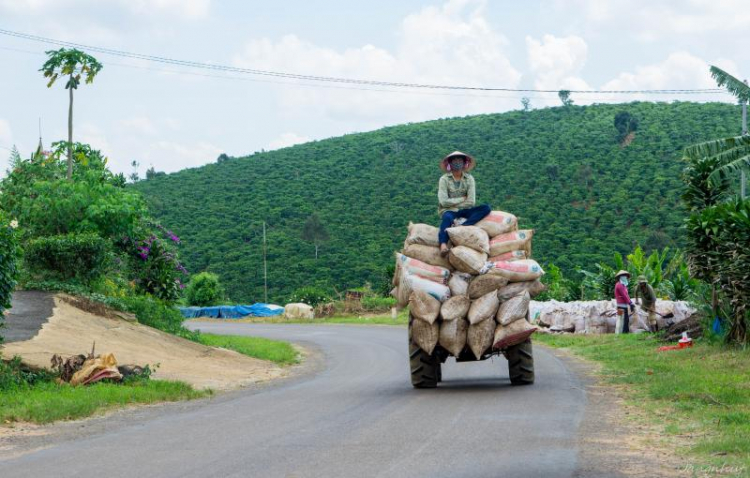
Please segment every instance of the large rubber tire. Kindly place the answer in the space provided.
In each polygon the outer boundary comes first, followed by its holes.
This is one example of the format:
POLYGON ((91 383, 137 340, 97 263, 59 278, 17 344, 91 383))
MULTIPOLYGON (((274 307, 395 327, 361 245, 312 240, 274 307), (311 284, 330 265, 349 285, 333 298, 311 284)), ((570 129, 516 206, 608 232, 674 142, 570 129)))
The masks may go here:
POLYGON ((532 344, 530 339, 518 344, 507 349, 507 355, 510 380, 513 385, 525 385, 534 383, 534 368, 532 344))
POLYGON ((441 363, 437 357, 429 355, 411 340, 411 327, 409 327, 409 356, 411 377, 411 381, 414 388, 436 388, 441 378, 441 363))

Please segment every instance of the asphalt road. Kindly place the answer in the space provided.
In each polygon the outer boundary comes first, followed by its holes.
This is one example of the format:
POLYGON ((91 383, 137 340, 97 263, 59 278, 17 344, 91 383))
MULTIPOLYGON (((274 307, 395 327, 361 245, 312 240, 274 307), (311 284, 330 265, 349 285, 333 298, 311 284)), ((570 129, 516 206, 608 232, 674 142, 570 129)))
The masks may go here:
POLYGON ((443 383, 435 390, 412 390, 409 380, 405 329, 392 327, 326 326, 205 323, 196 326, 206 332, 253 335, 312 343, 324 353, 325 368, 321 372, 258 392, 240 392, 228 399, 131 423, 119 423, 100 434, 75 440, 0 463, 0 477, 223 477, 227 476, 258 477, 561 477, 576 476, 578 432, 587 399, 582 385, 561 361, 539 347, 535 351, 536 384, 511 388, 504 358, 477 363, 448 363, 443 366, 443 383))
POLYGON ((6 343, 18 341, 24 341, 33 338, 52 315, 54 304, 53 293, 38 291, 15 291, 12 298, 11 309, 6 311, 4 325, 0 333, 6 343))

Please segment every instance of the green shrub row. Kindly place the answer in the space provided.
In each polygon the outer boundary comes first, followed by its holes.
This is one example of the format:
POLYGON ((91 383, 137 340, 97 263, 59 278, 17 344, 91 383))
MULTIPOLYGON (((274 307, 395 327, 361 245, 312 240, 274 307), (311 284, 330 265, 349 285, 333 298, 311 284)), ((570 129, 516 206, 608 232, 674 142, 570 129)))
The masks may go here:
POLYGON ((111 252, 111 248, 109 242, 97 234, 89 233, 69 234, 41 237, 30 240, 26 246, 24 255, 25 263, 32 273, 36 273, 44 275, 49 274, 62 280, 77 279, 87 282, 97 278, 105 272, 111 252))

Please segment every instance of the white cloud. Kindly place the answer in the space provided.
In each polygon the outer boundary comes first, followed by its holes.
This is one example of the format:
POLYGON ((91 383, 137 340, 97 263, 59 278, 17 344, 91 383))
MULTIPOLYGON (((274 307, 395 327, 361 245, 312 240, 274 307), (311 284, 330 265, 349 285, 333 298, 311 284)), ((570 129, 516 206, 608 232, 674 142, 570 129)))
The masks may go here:
POLYGON ((143 116, 137 116, 125 119, 120 122, 123 127, 137 134, 152 135, 157 134, 157 129, 156 127, 150 118, 143 116))
POLYGON ((156 11, 166 14, 175 14, 190 19, 197 19, 206 17, 209 12, 211 4, 211 0, 122 0, 121 3, 126 7, 139 14, 147 14, 156 11))
POLYGON ((556 37, 546 33, 540 41, 527 35, 526 42, 529 65, 532 72, 536 76, 535 87, 541 89, 590 89, 589 85, 581 78, 577 76, 585 64, 589 48, 583 38, 573 35, 565 37, 556 37))
POLYGON ((303 143, 310 141, 310 138, 296 134, 297 133, 286 132, 288 133, 284 133, 277 138, 271 141, 268 145, 266 149, 271 150, 279 149, 303 143))
POLYGON ((12 13, 31 14, 49 11, 52 9, 66 8, 75 3, 75 0, 4 0, 0 0, 0 11, 4 11, 12 13))
MULTIPOLYGON (((703 59, 684 51, 671 53, 664 61, 658 63, 636 67, 634 72, 623 72, 618 77, 611 80, 602 85, 601 90, 629 90, 652 89, 694 89, 717 88, 715 81, 710 77, 709 68, 711 64, 718 66, 731 72, 737 71, 736 65, 731 61, 723 59, 717 59, 709 63, 703 59)), ((686 99, 703 101, 712 100, 727 100, 726 95, 711 95, 707 94, 692 96, 686 99)), ((628 98, 621 98, 625 101, 637 99, 646 100, 651 98, 644 95, 633 94, 628 98)))
POLYGON ((89 122, 85 122, 79 125, 74 124, 73 133, 73 141, 89 144, 94 149, 100 150, 104 156, 112 155, 112 147, 103 130, 95 124, 89 122))
POLYGON ((628 2, 620 2, 596 0, 553 0, 558 10, 580 12, 585 19, 600 26, 604 24, 612 24, 619 30, 629 30, 636 33, 639 40, 654 41, 674 34, 697 35, 704 33, 715 32, 745 34, 750 23, 750 11, 745 0, 686 0, 666 2, 655 2, 651 0, 632 0, 628 2))
MULTIPOLYGON (((519 83, 521 75, 511 64, 504 51, 507 44, 505 37, 490 26, 483 15, 484 0, 450 0, 440 7, 430 6, 404 18, 398 33, 399 44, 392 50, 370 45, 340 50, 319 46, 293 35, 286 35, 276 42, 266 38, 250 40, 234 61, 237 66, 279 71, 303 72, 315 75, 400 82, 457 85, 499 85, 513 87, 519 83)), ((288 87, 279 89, 279 99, 287 114, 308 113, 313 110, 319 115, 344 123, 375 127, 391 122, 417 121, 442 116, 454 116, 497 111, 507 105, 506 100, 453 96, 438 92, 422 92, 415 94, 368 92, 357 89, 322 89, 288 87)))
POLYGON ((199 141, 193 144, 172 142, 173 141, 159 141, 150 145, 148 154, 145 155, 141 163, 157 164, 159 171, 172 172, 187 168, 199 166, 215 161, 222 149, 215 145, 205 141, 199 141))
MULTIPOLYGON (((113 6, 141 16, 164 15, 174 15, 188 19, 195 19, 202 18, 208 15, 212 0, 117 0, 109 2, 109 6, 113 6)), ((82 10, 101 6, 102 2, 93 0, 0 0, 0 11, 25 15, 48 15, 52 13, 69 11, 78 8, 82 10)))
POLYGON ((13 137, 11 128, 10 124, 7 120, 0 118, 0 146, 12 148, 13 144, 13 137))

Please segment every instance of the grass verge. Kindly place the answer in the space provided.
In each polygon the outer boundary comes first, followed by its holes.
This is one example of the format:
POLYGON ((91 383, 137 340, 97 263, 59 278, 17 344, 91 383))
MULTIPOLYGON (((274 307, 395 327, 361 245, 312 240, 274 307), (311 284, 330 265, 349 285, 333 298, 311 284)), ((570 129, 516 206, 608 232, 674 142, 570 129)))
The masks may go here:
POLYGON ((186 383, 171 381, 151 380, 129 384, 112 384, 100 383, 89 386, 71 386, 67 384, 58 384, 52 381, 44 381, 20 388, 0 391, 0 423, 11 423, 15 421, 25 421, 41 424, 55 421, 83 418, 98 412, 131 404, 142 404, 200 398, 210 395, 211 391, 196 391, 186 383))
POLYGON ((408 310, 403 309, 394 320, 389 313, 385 314, 359 315, 347 315, 310 319, 287 319, 278 316, 274 317, 251 317, 243 319, 219 319, 199 318, 191 320, 199 321, 244 323, 285 324, 307 324, 311 325, 320 324, 341 324, 364 325, 387 325, 406 326, 408 323, 408 310))
POLYGON ((259 359, 271 361, 280 365, 288 365, 295 364, 300 362, 300 358, 298 353, 290 343, 282 341, 273 340, 257 337, 221 335, 202 333, 198 336, 198 341, 204 345, 224 348, 236 351, 242 354, 259 359))
POLYGON ((628 403, 641 410, 649 422, 660 429, 665 435, 680 439, 679 443, 688 443, 683 450, 687 456, 698 460, 704 468, 695 468, 738 476, 750 476, 750 349, 740 350, 698 341, 693 348, 675 351, 658 352, 657 347, 664 345, 648 334, 583 336, 575 335, 548 335, 536 334, 534 340, 549 346, 567 349, 579 356, 602 364, 601 375, 606 382, 622 386, 628 403))

